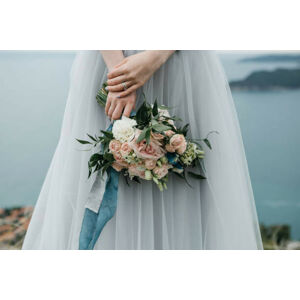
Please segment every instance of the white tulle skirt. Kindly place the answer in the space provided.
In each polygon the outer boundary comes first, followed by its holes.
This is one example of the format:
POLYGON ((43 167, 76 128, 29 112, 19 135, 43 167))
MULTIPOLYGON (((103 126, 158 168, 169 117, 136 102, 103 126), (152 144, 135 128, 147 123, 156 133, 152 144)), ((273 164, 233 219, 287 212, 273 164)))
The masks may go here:
MULTIPOLYGON (((128 187, 122 177, 119 184, 118 204, 115 216, 106 225, 94 249, 261 249, 262 245, 255 206, 238 120, 228 84, 222 68, 214 52, 206 51, 176 51, 169 59, 138 92, 137 108, 142 100, 141 92, 146 94, 148 101, 153 101, 157 97, 159 102, 174 108, 170 112, 181 117, 184 123, 190 123, 191 133, 194 138, 205 137, 208 132, 217 130, 219 134, 209 136, 213 150, 206 149, 205 163, 207 180, 190 179, 192 189, 182 180, 175 176, 169 176, 168 189, 161 193, 153 182, 133 183, 128 187)), ((95 96, 98 89, 106 79, 107 69, 99 51, 84 51, 77 54, 71 73, 71 84, 64 117, 60 139, 44 183, 24 242, 23 249, 78 249, 80 231, 87 197, 94 179, 88 179, 87 161, 92 153, 84 151, 82 146, 76 142, 74 138, 86 138, 86 133, 95 134, 110 125, 103 108, 95 102, 95 96)), ((136 53, 136 51, 124 51, 126 56, 136 53)))

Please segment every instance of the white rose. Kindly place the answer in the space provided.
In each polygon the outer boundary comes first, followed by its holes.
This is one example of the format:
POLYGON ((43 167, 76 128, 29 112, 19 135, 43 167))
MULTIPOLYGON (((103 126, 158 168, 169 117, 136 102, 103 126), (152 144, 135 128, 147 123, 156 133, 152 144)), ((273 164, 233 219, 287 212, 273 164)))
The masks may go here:
MULTIPOLYGON (((170 114, 168 110, 166 109, 162 109, 158 108, 158 110, 159 116, 164 117, 168 117, 169 119, 170 115, 170 114)), ((168 123, 174 126, 174 121, 172 120, 168 120, 168 123)))
POLYGON ((129 117, 122 116, 122 119, 120 120, 115 121, 112 130, 112 132, 115 139, 120 141, 122 143, 130 141, 134 136, 135 129, 132 127, 138 124, 136 122, 134 119, 127 118, 129 117))

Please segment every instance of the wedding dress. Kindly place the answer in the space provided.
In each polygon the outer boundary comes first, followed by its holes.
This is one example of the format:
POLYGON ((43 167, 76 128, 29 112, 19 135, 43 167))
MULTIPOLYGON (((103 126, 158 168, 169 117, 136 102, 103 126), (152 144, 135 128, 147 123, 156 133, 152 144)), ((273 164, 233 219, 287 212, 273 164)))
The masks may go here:
MULTIPOLYGON (((205 155, 206 180, 190 179, 191 188, 181 179, 173 175, 169 176, 168 189, 161 193, 153 182, 143 181, 141 185, 133 181, 129 188, 121 177, 119 183, 118 202, 116 214, 105 226, 96 244, 95 249, 262 249, 262 245, 254 200, 238 121, 230 90, 221 65, 215 53, 210 51, 176 51, 137 93, 137 108, 142 103, 142 91, 150 102, 157 98, 159 103, 172 107, 171 113, 180 116, 183 120, 183 124, 190 123, 191 135, 195 138, 204 138, 210 130, 220 132, 210 136, 212 151, 205 147, 205 155)), ((105 129, 110 125, 103 108, 97 104, 95 97, 98 89, 106 79, 107 69, 100 51, 82 51, 77 54, 71 73, 71 83, 64 116, 60 139, 45 180, 23 245, 23 249, 78 249, 80 233, 87 197, 93 183, 94 177, 87 179, 88 171, 87 162, 92 153, 88 151, 81 151, 85 148, 74 139, 86 139, 86 133, 98 134, 100 129, 105 129)), ((138 51, 124 51, 125 56, 132 55, 138 51)))

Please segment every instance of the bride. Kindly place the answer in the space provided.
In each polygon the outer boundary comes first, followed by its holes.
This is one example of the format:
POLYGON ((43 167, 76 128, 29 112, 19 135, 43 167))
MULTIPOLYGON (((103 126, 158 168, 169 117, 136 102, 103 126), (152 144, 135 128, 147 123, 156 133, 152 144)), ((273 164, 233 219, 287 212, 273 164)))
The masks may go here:
POLYGON ((255 206, 238 120, 228 84, 222 68, 214 52, 204 51, 82 51, 76 56, 71 73, 71 83, 60 138, 33 214, 22 249, 78 249, 80 232, 87 199, 93 180, 87 178, 88 173, 87 162, 91 153, 82 150, 74 138, 84 138, 87 133, 98 134, 100 129, 106 129, 112 120, 119 119, 122 115, 129 116, 132 110, 138 108, 143 100, 142 92, 150 102, 157 98, 159 103, 172 107, 171 114, 181 116, 183 123, 189 123, 192 137, 205 137, 208 132, 216 131, 220 132, 210 136, 212 150, 206 148, 205 165, 207 179, 200 181, 191 179, 192 188, 186 185, 184 181, 174 176, 169 177, 168 190, 160 192, 152 182, 131 183, 129 187, 120 179, 116 214, 105 226, 96 244, 94 249, 262 249, 262 245, 255 206), (108 99, 105 110, 96 103, 95 98, 98 88, 108 79, 108 99))

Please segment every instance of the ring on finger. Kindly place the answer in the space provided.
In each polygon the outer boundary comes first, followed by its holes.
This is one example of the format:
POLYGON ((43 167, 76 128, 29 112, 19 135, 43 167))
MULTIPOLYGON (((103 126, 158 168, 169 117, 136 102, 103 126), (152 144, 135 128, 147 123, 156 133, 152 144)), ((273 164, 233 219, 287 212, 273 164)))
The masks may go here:
POLYGON ((124 92, 125 91, 126 91, 128 87, 127 86, 126 82, 122 82, 124 92))

